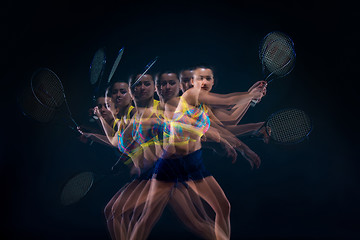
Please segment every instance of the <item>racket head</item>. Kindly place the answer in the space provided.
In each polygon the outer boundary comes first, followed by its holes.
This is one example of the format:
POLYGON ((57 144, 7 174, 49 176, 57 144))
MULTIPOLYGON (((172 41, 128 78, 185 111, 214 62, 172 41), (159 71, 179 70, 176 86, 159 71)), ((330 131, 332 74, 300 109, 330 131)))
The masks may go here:
POLYGON ((20 110, 22 114, 26 117, 41 123, 47 123, 53 120, 55 116, 56 111, 55 110, 44 105, 39 103, 39 102, 35 97, 29 85, 28 87, 24 88, 22 92, 17 96, 17 102, 20 110))
POLYGON ((293 69, 295 65, 296 55, 293 42, 291 38, 284 33, 276 31, 268 34, 263 39, 260 44, 259 51, 259 57, 261 61, 263 73, 267 80, 271 76, 272 77, 283 77, 289 74, 293 69))
POLYGON ((158 60, 158 56, 156 57, 145 66, 145 70, 144 71, 139 77, 139 79, 138 77, 131 86, 131 88, 132 88, 137 85, 137 84, 141 79, 150 69, 157 61, 158 60))
POLYGON ((105 47, 98 49, 95 53, 91 62, 89 72, 90 80, 90 84, 93 85, 99 81, 102 81, 99 79, 101 79, 105 68, 106 62, 106 60, 105 47))
POLYGON ((31 78, 30 84, 32 93, 37 101, 42 105, 49 108, 54 110, 59 109, 65 100, 63 85, 57 75, 51 70, 47 68, 40 68, 34 72, 31 78))
POLYGON ((306 139, 307 139, 313 128, 313 123, 310 117, 302 110, 294 108, 287 108, 276 112, 271 115, 264 124, 266 132, 273 142, 286 145, 296 144, 301 142, 306 139))
POLYGON ((82 172, 77 174, 68 180, 63 187, 61 192, 60 199, 62 205, 67 206, 75 203, 79 201, 84 197, 85 197, 93 185, 94 181, 94 173, 92 172, 82 172))
POLYGON ((110 83, 113 76, 115 72, 122 57, 124 52, 124 47, 120 49, 118 53, 117 58, 116 58, 111 70, 109 75, 108 80, 107 82, 110 83))

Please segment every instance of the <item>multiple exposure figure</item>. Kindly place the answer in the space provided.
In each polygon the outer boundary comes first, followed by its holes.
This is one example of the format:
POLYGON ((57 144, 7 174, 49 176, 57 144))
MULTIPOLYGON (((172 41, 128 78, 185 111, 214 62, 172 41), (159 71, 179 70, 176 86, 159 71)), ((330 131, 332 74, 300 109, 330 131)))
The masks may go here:
MULTIPOLYGON (((217 181, 205 167, 202 155, 202 144, 206 142, 216 142, 224 148, 229 157, 236 161, 239 152, 254 167, 260 166, 260 158, 249 147, 239 140, 238 136, 255 132, 263 123, 239 125, 240 121, 248 109, 252 100, 260 101, 266 93, 266 83, 262 81, 256 82, 248 91, 225 94, 218 94, 211 92, 215 80, 213 70, 205 65, 181 71, 178 75, 175 71, 162 71, 155 76, 145 74, 139 80, 140 74, 132 75, 128 82, 116 82, 107 89, 102 105, 94 108, 94 113, 99 119, 108 144, 118 147, 122 155, 120 161, 130 166, 136 177, 117 192, 105 207, 105 215, 109 231, 112 239, 146 239, 168 203, 182 222, 197 235, 206 239, 230 239, 230 203, 217 181), (108 106, 107 114, 112 113, 111 117, 107 117, 102 106, 108 106), (156 91, 160 101, 153 99, 156 91)), ((104 139, 104 135, 86 132, 82 134, 88 138, 104 139)))

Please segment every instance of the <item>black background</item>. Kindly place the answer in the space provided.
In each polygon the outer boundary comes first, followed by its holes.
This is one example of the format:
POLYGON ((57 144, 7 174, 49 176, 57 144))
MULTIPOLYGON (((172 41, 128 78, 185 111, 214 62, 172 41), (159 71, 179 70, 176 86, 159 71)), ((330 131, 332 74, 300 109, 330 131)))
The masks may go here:
MULTIPOLYGON (((1 10, 3 36, 1 68, 2 111, 1 182, 2 223, 0 227, 2 239, 109 239, 102 211, 108 200, 129 179, 125 170, 123 176, 108 179, 98 183, 80 203, 67 207, 61 206, 59 200, 61 188, 68 178, 81 171, 107 172, 116 159, 111 151, 100 146, 90 147, 79 142, 71 130, 51 124, 40 124, 23 117, 15 100, 23 88, 28 86, 33 71, 40 67, 49 67, 62 79, 71 109, 79 121, 85 121, 91 97, 88 70, 93 55, 99 47, 106 47, 108 73, 119 49, 124 46, 126 51, 114 77, 125 79, 131 74, 141 70, 155 55, 160 57, 153 70, 168 69, 178 70, 189 65, 207 63, 215 66, 217 83, 214 91, 220 93, 245 91, 256 81, 262 79, 261 70, 257 54, 259 41, 269 32, 276 30, 285 32, 294 39, 297 56, 296 67, 290 75, 269 85, 268 94, 259 105, 249 111, 242 123, 262 121, 272 112, 287 107, 295 107, 305 110, 314 120, 314 128, 309 140, 294 146, 265 145, 259 142, 248 142, 249 146, 263 159, 259 170, 251 170, 246 161, 240 157, 234 166, 226 157, 215 156, 209 150, 205 154, 205 164, 221 185, 232 205, 232 239, 360 239, 359 220, 359 164, 356 152, 358 131, 357 120, 358 100, 356 55, 357 45, 355 17, 356 8, 344 2, 312 3, 272 2, 251 1, 247 2, 224 1, 218 2, 151 2, 109 1, 74 3, 70 1, 33 1, 29 2, 7 1, 1 10)), ((176 218, 168 208, 151 233, 150 239, 196 239, 176 218)))

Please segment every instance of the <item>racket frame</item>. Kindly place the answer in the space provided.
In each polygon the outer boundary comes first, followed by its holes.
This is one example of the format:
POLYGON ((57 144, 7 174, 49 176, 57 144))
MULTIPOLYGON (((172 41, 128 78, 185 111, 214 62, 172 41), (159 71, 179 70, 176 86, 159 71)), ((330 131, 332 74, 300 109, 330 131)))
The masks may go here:
POLYGON ((141 79, 148 71, 156 62, 158 60, 158 56, 156 56, 155 59, 154 59, 145 66, 145 70, 144 71, 136 80, 131 86, 132 89, 141 79))
POLYGON ((61 107, 65 101, 66 108, 68 113, 67 114, 68 116, 75 125, 77 129, 79 126, 73 117, 69 106, 67 100, 64 89, 63 85, 60 79, 55 72, 48 68, 40 68, 34 72, 31 79, 31 90, 38 103, 39 103, 43 106, 55 111, 58 111, 61 107), (41 101, 36 94, 34 90, 33 82, 33 78, 41 71, 47 71, 54 75, 59 83, 61 92, 63 96, 64 102, 63 102, 57 107, 54 108, 54 107, 49 106, 41 101))
POLYGON ((62 185, 60 195, 60 199, 61 205, 66 206, 68 206, 74 204, 78 202, 86 196, 87 194, 91 189, 94 184, 95 176, 95 175, 93 172, 89 171, 85 171, 83 172, 79 172, 73 175, 62 185), (85 192, 82 193, 81 196, 74 201, 70 202, 71 203, 65 204, 63 202, 63 197, 65 186, 66 188, 70 181, 71 181, 75 178, 81 175, 82 174, 91 174, 91 181, 85 192))
MULTIPOLYGON (((278 31, 274 31, 269 33, 265 36, 261 42, 259 49, 259 57, 261 62, 262 68, 262 73, 265 79, 266 83, 266 87, 271 82, 276 79, 284 77, 291 73, 295 66, 296 57, 296 53, 294 49, 294 43, 292 39, 284 33, 278 31), (264 61, 265 57, 265 55, 268 49, 273 43, 278 41, 287 41, 289 45, 290 46, 291 46, 290 52, 291 50, 290 59, 282 67, 271 72, 267 73, 267 69, 266 65, 264 61), (268 42, 264 48, 264 45, 269 35, 273 34, 275 33, 280 35, 284 38, 279 38, 271 40, 269 43, 268 42), (275 73, 280 71, 289 65, 291 63, 292 63, 292 67, 284 74, 278 75, 275 73), (274 74, 277 77, 273 77, 274 74), (268 78, 272 77, 270 80, 268 78)), ((251 100, 250 106, 254 107, 260 101, 256 100, 251 100)))
POLYGON ((309 117, 310 116, 303 111, 304 110, 293 108, 284 108, 273 113, 269 116, 261 127, 251 135, 252 137, 257 139, 259 140, 263 140, 263 137, 259 137, 256 135, 260 134, 260 130, 265 127, 265 131, 271 141, 272 142, 276 144, 283 145, 292 145, 297 144, 309 138, 310 133, 313 131, 313 120, 309 117), (268 127, 268 122, 280 113, 288 111, 290 111, 291 110, 295 110, 302 111, 307 118, 309 119, 310 123, 310 128, 306 135, 298 140, 293 142, 284 142, 278 141, 272 137, 271 132, 269 132, 268 127))
POLYGON ((92 100, 94 104, 96 101, 96 96, 99 91, 101 84, 107 61, 106 53, 105 49, 106 51, 105 47, 102 47, 97 50, 94 55, 89 69, 90 83, 91 85, 95 85, 97 82, 97 86, 94 88, 93 93, 92 100), (95 58, 96 54, 100 51, 102 51, 104 56, 101 62, 101 70, 99 75, 94 83, 93 84, 91 80, 92 78, 91 70, 94 63, 95 58))
POLYGON ((122 47, 119 51, 117 56, 115 60, 109 75, 107 83, 109 84, 110 83, 113 76, 116 71, 117 67, 121 60, 124 52, 124 47, 122 47))

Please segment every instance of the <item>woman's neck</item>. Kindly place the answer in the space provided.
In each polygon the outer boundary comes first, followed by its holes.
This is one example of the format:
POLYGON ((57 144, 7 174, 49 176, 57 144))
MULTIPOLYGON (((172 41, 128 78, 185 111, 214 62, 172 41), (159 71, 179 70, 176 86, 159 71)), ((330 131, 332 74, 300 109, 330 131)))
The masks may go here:
POLYGON ((142 101, 135 101, 135 106, 138 108, 147 108, 152 107, 154 102, 154 98, 153 97, 142 101))
POLYGON ((129 104, 121 108, 120 107, 117 115, 118 118, 121 118, 122 116, 126 116, 129 108, 130 108, 131 104, 130 102, 129 104))

